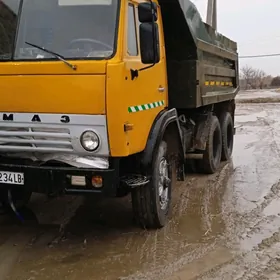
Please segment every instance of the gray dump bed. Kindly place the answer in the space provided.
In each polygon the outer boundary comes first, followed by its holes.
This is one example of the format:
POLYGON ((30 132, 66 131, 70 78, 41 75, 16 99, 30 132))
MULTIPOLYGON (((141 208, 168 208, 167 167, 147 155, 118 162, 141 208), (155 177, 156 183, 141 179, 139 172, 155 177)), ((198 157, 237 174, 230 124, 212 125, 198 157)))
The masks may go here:
POLYGON ((229 100, 234 98, 239 88, 238 73, 238 63, 237 44, 231 40, 215 31, 212 27, 204 23, 195 5, 190 0, 159 0, 162 12, 164 28, 167 57, 168 78, 169 88, 169 101, 171 107, 180 108, 194 108, 210 104, 229 100))

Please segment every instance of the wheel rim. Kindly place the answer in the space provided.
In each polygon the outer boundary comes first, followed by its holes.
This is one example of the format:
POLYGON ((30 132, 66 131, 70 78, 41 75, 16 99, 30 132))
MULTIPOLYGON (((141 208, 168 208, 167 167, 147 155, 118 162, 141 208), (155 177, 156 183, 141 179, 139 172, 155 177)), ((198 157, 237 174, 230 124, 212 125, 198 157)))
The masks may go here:
POLYGON ((169 200, 169 188, 171 180, 170 181, 169 174, 169 168, 167 160, 164 158, 162 158, 159 165, 159 185, 158 189, 159 193, 159 200, 161 209, 164 210, 167 208, 169 200))

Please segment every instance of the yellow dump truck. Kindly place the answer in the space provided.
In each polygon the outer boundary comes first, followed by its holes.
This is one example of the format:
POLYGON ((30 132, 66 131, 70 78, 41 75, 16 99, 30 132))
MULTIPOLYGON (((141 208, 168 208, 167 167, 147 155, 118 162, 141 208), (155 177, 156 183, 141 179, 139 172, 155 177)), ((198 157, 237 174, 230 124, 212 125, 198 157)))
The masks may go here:
POLYGON ((184 180, 189 167, 195 167, 197 172, 214 173, 218 170, 221 161, 229 160, 232 154, 234 131, 235 95, 239 91, 237 44, 216 31, 214 26, 203 22, 194 4, 188 0, 160 0, 156 1, 132 0, 1 0, 0 6, 0 200, 4 206, 9 202, 18 207, 27 202, 33 192, 54 196, 65 194, 101 195, 118 197, 131 194, 134 216, 139 225, 148 228, 160 228, 166 224, 170 207, 172 188, 176 188, 175 182, 184 180))

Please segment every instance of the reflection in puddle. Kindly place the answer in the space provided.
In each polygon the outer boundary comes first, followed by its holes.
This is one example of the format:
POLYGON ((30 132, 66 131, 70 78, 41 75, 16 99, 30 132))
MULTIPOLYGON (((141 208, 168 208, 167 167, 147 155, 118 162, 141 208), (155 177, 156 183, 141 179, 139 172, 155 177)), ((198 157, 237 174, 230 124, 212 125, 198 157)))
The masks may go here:
POLYGON ((53 247, 50 251, 46 251, 47 245, 54 237, 55 231, 49 230, 38 236, 31 248, 22 254, 21 261, 11 275, 10 279, 25 279, 31 276, 28 271, 36 271, 39 280, 49 279, 42 268, 52 271, 52 279, 60 279, 64 277, 71 279, 116 279, 116 277, 125 277, 122 279, 140 279, 145 276, 152 280, 169 275, 187 264, 214 250, 225 231, 225 225, 222 212, 222 204, 228 178, 232 171, 232 164, 227 164, 220 173, 210 176, 191 175, 185 183, 177 184, 173 194, 173 208, 170 221, 166 227, 161 230, 151 231, 144 231, 134 226, 129 198, 96 200, 88 199, 77 209, 73 217, 65 228, 66 238, 53 247), (42 241, 47 242, 43 245, 42 241))

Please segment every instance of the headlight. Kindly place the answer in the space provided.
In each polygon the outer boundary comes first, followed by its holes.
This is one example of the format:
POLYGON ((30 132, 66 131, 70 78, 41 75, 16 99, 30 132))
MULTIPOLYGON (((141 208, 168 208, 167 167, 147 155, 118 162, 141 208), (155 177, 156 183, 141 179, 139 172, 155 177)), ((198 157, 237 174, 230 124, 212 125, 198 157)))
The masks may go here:
POLYGON ((92 151, 96 150, 99 146, 100 144, 100 140, 97 134, 92 131, 86 131, 81 135, 81 139, 80 140, 82 145, 84 149, 88 151, 92 151))

